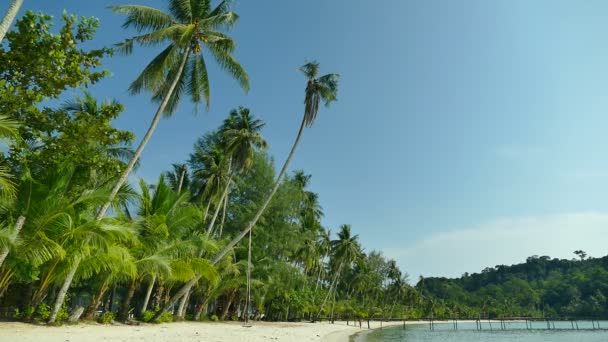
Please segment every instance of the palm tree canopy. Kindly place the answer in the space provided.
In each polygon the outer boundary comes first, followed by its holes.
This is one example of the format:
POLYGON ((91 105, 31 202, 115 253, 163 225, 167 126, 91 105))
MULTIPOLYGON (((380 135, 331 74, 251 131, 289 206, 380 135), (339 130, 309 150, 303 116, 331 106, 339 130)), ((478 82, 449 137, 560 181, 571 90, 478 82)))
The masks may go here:
POLYGON ((340 226, 340 230, 338 233, 338 239, 331 242, 334 252, 334 256, 342 263, 348 264, 353 262, 360 258, 362 253, 360 244, 358 240, 358 235, 352 235, 351 230, 351 226, 345 224, 340 226))
POLYGON ((117 45, 120 51, 130 55, 135 44, 147 47, 164 46, 164 50, 157 55, 144 69, 137 79, 130 86, 130 92, 134 94, 146 90, 151 92, 153 100, 161 101, 168 95, 173 79, 180 77, 176 88, 170 95, 170 100, 165 110, 165 115, 172 115, 184 91, 194 103, 205 102, 208 108, 210 101, 210 90, 207 67, 203 50, 210 54, 220 67, 229 73, 247 91, 249 87, 249 76, 233 55, 236 45, 232 38, 220 31, 230 29, 237 21, 238 15, 230 10, 231 0, 223 0, 213 9, 210 0, 169 0, 169 8, 167 12, 153 7, 137 5, 128 5, 110 6, 113 11, 126 16, 123 27, 135 29, 139 34, 117 45), (178 75, 183 55, 186 54, 187 62, 183 73, 178 75))
POLYGON ((305 106, 304 117, 304 122, 307 127, 311 127, 317 116, 320 101, 323 100, 326 106, 337 100, 337 95, 339 78, 339 74, 329 74, 319 77, 317 77, 319 70, 319 62, 310 62, 301 67, 300 70, 308 79, 307 86, 305 92, 305 98, 304 102, 305 106))
POLYGON ((267 143, 260 133, 261 129, 265 126, 265 123, 251 115, 248 108, 240 107, 231 111, 227 119, 225 119, 220 132, 224 141, 226 151, 232 156, 232 164, 237 171, 244 171, 250 168, 253 161, 253 154, 256 149, 263 149, 267 148, 267 143))

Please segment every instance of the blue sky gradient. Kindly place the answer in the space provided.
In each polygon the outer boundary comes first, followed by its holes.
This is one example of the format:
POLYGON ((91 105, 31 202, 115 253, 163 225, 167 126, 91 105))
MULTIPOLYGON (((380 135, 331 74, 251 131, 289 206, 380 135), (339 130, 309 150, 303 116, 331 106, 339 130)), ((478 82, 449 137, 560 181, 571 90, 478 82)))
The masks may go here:
MULTIPOLYGON (((589 249, 594 256, 606 255, 607 234, 600 234, 608 207, 608 136, 605 131, 608 124, 608 1, 567 1, 485 0, 354 1, 350 0, 254 1, 240 0, 234 5, 242 20, 231 33, 238 43, 236 54, 251 76, 251 91, 245 95, 228 76, 211 63, 212 104, 209 112, 185 102, 171 120, 163 120, 143 156, 142 167, 136 175, 153 180, 172 163, 185 160, 198 136, 217 126, 230 109, 243 104, 267 123, 264 132, 277 163, 283 163, 300 123, 305 79, 296 69, 310 59, 319 60, 323 72, 341 73, 339 101, 321 112, 315 126, 306 132, 291 169, 302 169, 313 175, 311 189, 318 192, 326 214, 324 224, 336 232, 338 224, 351 223, 367 249, 379 249, 396 258, 411 275, 458 275, 498 263, 510 264, 536 253, 569 258, 574 249, 589 249), (479 247, 479 242, 465 237, 487 235, 486 246, 500 245, 490 259, 465 253, 479 247), (556 235, 560 239, 578 238, 563 246, 551 242, 556 235), (545 229, 532 234, 520 234, 522 227, 545 229), (438 241, 458 249, 443 253, 441 245, 438 241), (522 239, 534 239, 525 249, 522 239)), ((93 89, 99 98, 116 98, 127 106, 117 125, 142 136, 155 109, 146 95, 128 96, 126 87, 158 50, 137 49, 132 57, 116 56, 104 64, 114 74, 93 89)), ((24 8, 59 15, 62 11, 101 18, 101 28, 93 46, 111 45, 131 35, 120 27, 123 19, 105 8, 121 1, 26 0, 24 8)), ((133 3, 165 8, 162 0, 138 0, 133 3)))

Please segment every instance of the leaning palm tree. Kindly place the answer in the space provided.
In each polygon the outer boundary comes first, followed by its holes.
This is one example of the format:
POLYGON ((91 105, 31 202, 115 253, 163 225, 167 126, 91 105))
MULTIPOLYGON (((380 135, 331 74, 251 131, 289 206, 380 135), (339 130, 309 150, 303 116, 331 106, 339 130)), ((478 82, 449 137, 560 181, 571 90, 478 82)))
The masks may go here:
MULTIPOLYGON (((253 227, 257 222, 269 204, 272 198, 277 191, 280 185, 298 145, 305 127, 310 127, 313 125, 319 110, 319 105, 322 99, 327 106, 332 102, 337 100, 337 95, 339 76, 338 74, 328 74, 317 78, 320 65, 316 62, 310 62, 299 68, 307 78, 307 83, 304 102, 305 108, 301 125, 295 141, 289 154, 278 176, 272 189, 263 203, 253 218, 241 232, 235 237, 218 253, 212 258, 212 264, 216 263, 230 251, 253 227)), ((198 277, 195 277, 174 294, 157 316, 158 317, 164 313, 168 307, 172 307, 181 297, 185 295, 190 285, 198 281, 198 277)))
POLYGON ((112 200, 126 181, 156 128, 162 115, 170 116, 176 109, 182 95, 186 93, 194 103, 205 102, 208 108, 210 101, 210 88, 206 63, 203 52, 204 48, 216 60, 217 64, 239 82, 240 86, 245 90, 249 90, 249 77, 243 68, 232 55, 236 45, 232 38, 219 31, 231 28, 236 22, 239 16, 230 10, 231 0, 223 0, 213 9, 209 0, 169 0, 169 12, 146 6, 134 5, 111 6, 114 12, 127 15, 123 27, 136 29, 139 34, 118 45, 122 52, 130 54, 135 44, 146 46, 159 46, 167 43, 166 48, 151 61, 131 85, 129 90, 133 95, 145 90, 151 92, 153 101, 160 103, 149 127, 130 162, 117 181, 107 202, 102 206, 97 215, 98 220, 104 217, 112 200))
POLYGON ((3 40, 10 27, 16 16, 23 3, 23 0, 13 0, 9 6, 5 15, 0 23, 0 42, 3 40))

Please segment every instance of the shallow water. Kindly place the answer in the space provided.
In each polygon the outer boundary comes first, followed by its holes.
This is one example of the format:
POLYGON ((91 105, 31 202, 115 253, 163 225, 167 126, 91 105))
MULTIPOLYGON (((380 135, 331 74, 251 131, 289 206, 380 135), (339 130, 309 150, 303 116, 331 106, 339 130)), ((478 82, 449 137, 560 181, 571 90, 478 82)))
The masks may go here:
MULTIPOLYGON (((579 330, 573 330, 570 322, 559 322, 551 323, 551 330, 547 330, 547 322, 533 322, 531 330, 526 329, 525 323, 506 323, 506 330, 500 330, 500 323, 492 323, 491 328, 487 321, 483 323, 481 332, 477 330, 475 323, 458 323, 458 330, 454 330, 453 324, 436 324, 434 331, 430 331, 428 324, 414 325, 408 325, 404 331, 402 327, 393 327, 375 331, 357 338, 356 341, 374 342, 383 341, 434 342, 513 342, 608 342, 608 330, 592 330, 592 325, 590 321, 578 321, 579 330)), ((608 321, 599 321, 600 327, 604 329, 608 328, 608 321)), ((595 322, 596 328, 599 323, 595 322)))

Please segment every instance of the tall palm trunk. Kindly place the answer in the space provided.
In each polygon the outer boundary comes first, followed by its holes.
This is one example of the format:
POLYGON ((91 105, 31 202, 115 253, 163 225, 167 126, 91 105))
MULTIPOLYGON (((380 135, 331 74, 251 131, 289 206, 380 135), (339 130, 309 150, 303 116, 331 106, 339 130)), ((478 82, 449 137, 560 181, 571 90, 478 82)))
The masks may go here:
POLYGON ((155 283, 156 277, 156 275, 153 275, 152 278, 149 283, 148 286, 144 300, 141 307, 140 314, 141 315, 146 311, 151 294, 155 283))
POLYGON ((211 297, 208 295, 207 295, 200 306, 197 307, 194 316, 194 320, 196 321, 200 320, 200 318, 203 312, 206 314, 207 312, 208 304, 211 297))
POLYGON ((75 274, 78 269, 81 260, 78 256, 74 261, 67 276, 64 281, 56 298, 53 309, 47 323, 51 324, 54 323, 61 308, 64 303, 65 297, 75 274))
POLYGON ((328 299, 332 292, 332 290, 336 284, 338 278, 342 268, 343 264, 343 262, 341 262, 332 282, 330 285, 330 287, 326 296, 323 302, 315 319, 316 320, 320 315, 323 309, 326 304, 328 299))
POLYGON ((203 222, 203 226, 206 221, 210 207, 211 203, 211 199, 209 200, 204 212, 203 217, 202 224, 203 222))
POLYGON ((118 317, 119 321, 123 322, 128 321, 129 318, 130 304, 135 292, 137 285, 137 281, 138 280, 134 279, 130 282, 126 296, 124 297, 118 317))
MULTIPOLYGON (((14 240, 19 234, 24 225, 26 218, 26 217, 22 215, 20 216, 19 216, 15 224, 14 230, 12 235, 11 240, 14 240)), ((7 249, 3 251, 0 255, 0 268, 8 255, 9 254, 9 250, 7 247, 7 249)))
POLYGON ((235 289, 233 290, 232 290, 228 297, 228 299, 225 307, 224 308, 220 318, 221 320, 225 320, 227 317, 229 313, 229 310, 236 296, 237 290, 235 289))
POLYGON ((186 169, 182 170, 179 180, 177 191, 178 194, 181 193, 181 188, 182 190, 183 182, 185 177, 186 169))
POLYGON ((10 27, 16 16, 23 3, 23 0, 12 0, 11 4, 10 4, 4 17, 0 23, 0 42, 3 40, 10 27))
MULTIPOLYGON (((246 228, 242 231, 227 245, 213 257, 210 264, 214 265, 218 262, 250 231, 257 222, 269 204, 272 198, 278 189, 290 163, 295 153, 305 127, 305 121, 303 119, 298 133, 296 139, 271 191, 262 205, 252 220, 248 224, 246 228)), ((163 314, 166 312, 167 308, 171 307, 176 304, 179 299, 186 294, 187 288, 198 281, 202 275, 197 275, 192 279, 173 295, 163 308, 159 311, 155 317, 155 321, 163 314)))
POLYGON ((218 234, 218 236, 220 239, 222 235, 227 212, 227 207, 229 199, 230 194, 230 190, 228 190, 228 192, 224 200, 223 205, 223 209, 221 221, 218 234))
POLYGON ((192 289, 192 285, 187 291, 186 295, 182 297, 175 315, 177 319, 184 319, 185 315, 185 311, 189 297, 192 289))
POLYGON ((221 209, 225 199, 229 193, 232 180, 231 165, 231 161, 229 162, 228 177, 227 184, 220 198, 216 207, 210 223, 207 229, 207 234, 209 237, 213 233, 214 227, 215 222, 221 209))
POLYGON ((247 274, 247 285, 246 300, 244 312, 244 317, 245 324, 249 324, 249 311, 251 299, 251 276, 252 260, 251 256, 252 248, 252 230, 250 230, 249 235, 248 257, 247 274))
POLYGON ((109 287, 108 284, 109 276, 103 282, 98 291, 92 299, 90 304, 87 309, 83 317, 88 320, 92 320, 95 318, 95 314, 103 298, 109 287))
POLYGON ((127 167, 123 172, 112 190, 107 202, 102 207, 99 211, 96 217, 96 220, 101 220, 106 214, 112 202, 132 171, 136 163, 139 159, 145 147, 155 130, 162 116, 177 85, 183 74, 190 52, 190 46, 184 52, 180 66, 176 75, 159 107, 156 112, 150 125, 147 131, 135 152, 127 167))

